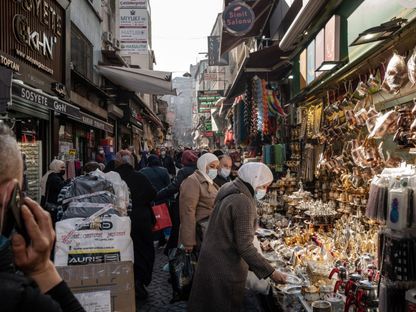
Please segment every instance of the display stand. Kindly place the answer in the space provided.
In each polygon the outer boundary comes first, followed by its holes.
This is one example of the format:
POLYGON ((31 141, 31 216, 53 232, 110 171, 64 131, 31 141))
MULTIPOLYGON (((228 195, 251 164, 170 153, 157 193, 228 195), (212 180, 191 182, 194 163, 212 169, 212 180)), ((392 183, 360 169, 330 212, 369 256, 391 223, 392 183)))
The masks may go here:
POLYGON ((26 163, 27 167, 26 174, 28 181, 28 188, 27 195, 34 200, 39 202, 41 198, 40 191, 40 184, 42 173, 42 141, 36 141, 36 143, 19 143, 20 148, 22 153, 26 155, 26 163))

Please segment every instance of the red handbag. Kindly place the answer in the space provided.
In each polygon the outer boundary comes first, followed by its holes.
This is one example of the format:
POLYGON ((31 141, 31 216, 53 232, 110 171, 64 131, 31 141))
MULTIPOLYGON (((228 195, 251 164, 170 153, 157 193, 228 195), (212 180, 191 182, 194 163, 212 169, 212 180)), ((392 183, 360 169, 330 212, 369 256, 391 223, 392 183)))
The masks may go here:
POLYGON ((153 228, 153 232, 159 231, 172 226, 172 224, 171 219, 169 214, 168 205, 165 203, 161 203, 163 204, 155 205, 152 207, 154 215, 156 219, 156 223, 153 228))

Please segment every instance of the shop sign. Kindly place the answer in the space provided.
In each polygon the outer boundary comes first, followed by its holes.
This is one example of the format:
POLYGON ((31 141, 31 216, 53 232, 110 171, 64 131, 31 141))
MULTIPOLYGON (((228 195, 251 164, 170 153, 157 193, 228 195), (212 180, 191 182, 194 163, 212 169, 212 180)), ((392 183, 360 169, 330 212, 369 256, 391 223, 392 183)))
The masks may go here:
POLYGON ((0 65, 4 66, 8 68, 9 68, 15 72, 19 72, 20 70, 20 64, 19 64, 10 58, 6 56, 0 54, 0 65))
POLYGON ((43 93, 37 91, 27 86, 19 84, 14 83, 12 87, 13 95, 21 98, 27 101, 41 106, 45 106, 57 112, 74 117, 79 119, 80 115, 79 108, 72 105, 66 102, 53 97, 43 93))
POLYGON ((254 24, 255 20, 255 14, 252 8, 248 5, 240 1, 236 1, 229 4, 225 9, 223 13, 223 23, 225 30, 233 35, 237 36, 241 36, 247 34, 252 28, 254 24))
POLYGON ((147 7, 147 1, 149 0, 120 0, 120 8, 141 8, 146 9, 147 7))
POLYGON ((122 55, 139 54, 148 54, 148 27, 149 21, 148 16, 148 12, 146 9, 136 8, 132 8, 128 9, 120 9, 120 33, 121 53, 122 55))
POLYGON ((228 53, 225 53, 223 57, 220 56, 220 36, 208 36, 208 65, 211 66, 225 66, 229 64, 229 57, 228 53))
POLYGON ((92 127, 103 130, 104 131, 112 133, 114 132, 114 129, 112 125, 104 121, 98 119, 82 112, 81 113, 81 122, 92 127))
POLYGON ((198 108, 199 112, 209 111, 223 95, 223 91, 219 90, 215 90, 217 91, 198 91, 197 102, 198 100, 198 108))
MULTIPOLYGON (((0 13, 0 18, 2 21, 2 33, 8 36, 7 40, 0 41, 0 50, 6 54, 0 59, 1 64, 21 73, 23 81, 34 81, 39 80, 43 82, 49 78, 41 78, 44 76, 36 76, 36 71, 31 69, 38 70, 49 75, 50 79, 46 85, 54 81, 63 82, 65 43, 65 9, 55 0, 9 0, 2 2, 3 9, 0 13)), ((37 85, 41 85, 40 81, 37 85)))

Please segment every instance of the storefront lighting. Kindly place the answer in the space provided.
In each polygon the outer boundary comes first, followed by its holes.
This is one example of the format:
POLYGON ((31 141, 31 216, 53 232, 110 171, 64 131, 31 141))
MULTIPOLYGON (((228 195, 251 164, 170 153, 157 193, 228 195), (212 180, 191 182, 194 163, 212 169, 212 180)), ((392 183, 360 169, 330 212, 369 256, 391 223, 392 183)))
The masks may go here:
POLYGON ((289 75, 288 78, 290 80, 294 79, 293 78, 293 75, 289 75))
POLYGON ((360 34, 350 45, 351 46, 359 45, 369 43, 386 39, 392 36, 395 32, 401 28, 401 26, 408 20, 400 18, 398 18, 382 24, 379 26, 368 29, 360 34))
POLYGON ((331 71, 338 67, 342 65, 342 62, 340 61, 325 61, 314 71, 319 72, 324 72, 331 71))

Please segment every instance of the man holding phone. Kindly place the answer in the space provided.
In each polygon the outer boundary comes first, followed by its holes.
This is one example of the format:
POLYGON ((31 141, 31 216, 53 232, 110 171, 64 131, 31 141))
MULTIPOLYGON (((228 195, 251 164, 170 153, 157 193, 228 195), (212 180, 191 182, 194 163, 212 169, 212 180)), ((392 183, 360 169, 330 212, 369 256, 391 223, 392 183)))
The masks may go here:
POLYGON ((20 189, 23 177, 23 164, 18 146, 11 130, 0 121, 0 267, 0 293, 1 311, 52 311, 79 312, 84 310, 60 276, 50 259, 50 255, 55 237, 49 213, 45 211, 33 200, 21 197, 20 189), (16 229, 17 233, 10 235, 10 229, 16 229), (15 268, 24 273, 23 277, 15 268))

